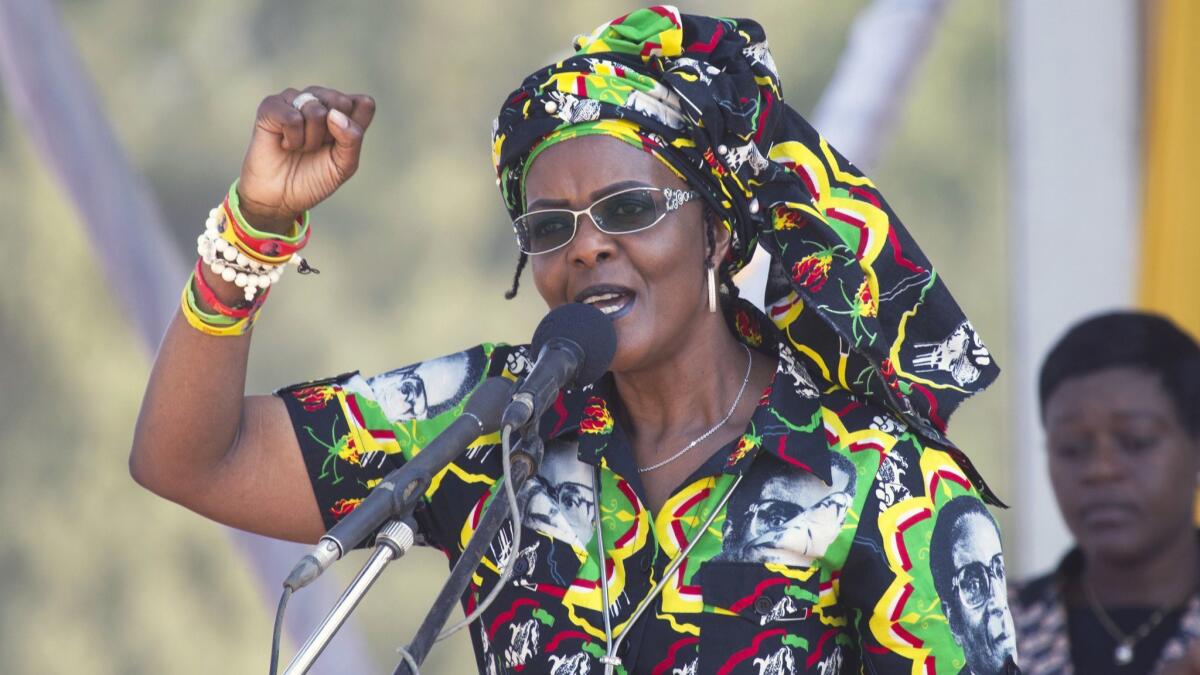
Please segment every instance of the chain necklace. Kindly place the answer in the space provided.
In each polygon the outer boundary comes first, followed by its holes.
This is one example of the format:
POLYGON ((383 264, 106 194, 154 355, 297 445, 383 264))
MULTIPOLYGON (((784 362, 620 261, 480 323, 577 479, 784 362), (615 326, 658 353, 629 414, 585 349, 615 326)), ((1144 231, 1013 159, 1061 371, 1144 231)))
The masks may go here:
POLYGON ((744 393, 750 378, 752 362, 752 355, 745 343, 741 344, 746 353, 747 361, 746 371, 740 388, 729 410, 719 422, 672 456, 652 465, 638 469, 638 473, 646 473, 662 467, 681 457, 718 430, 732 417, 744 393))
POLYGON ((1169 610, 1161 608, 1157 610, 1143 623, 1130 633, 1126 634, 1118 627, 1101 605, 1089 584, 1081 582, 1092 610, 1103 627, 1117 643, 1113 653, 1113 660, 1116 665, 1125 666, 1131 663, 1134 659, 1134 649, 1137 643, 1143 639, 1162 622, 1169 610))

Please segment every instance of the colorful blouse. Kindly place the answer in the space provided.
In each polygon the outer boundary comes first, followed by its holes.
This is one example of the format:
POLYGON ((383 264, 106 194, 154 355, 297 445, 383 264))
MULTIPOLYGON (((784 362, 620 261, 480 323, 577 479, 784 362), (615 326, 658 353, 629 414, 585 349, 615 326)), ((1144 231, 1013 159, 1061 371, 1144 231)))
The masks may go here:
MULTIPOLYGON (((512 530, 500 530, 463 600, 467 612, 489 593, 509 556, 517 556, 513 577, 483 617, 469 628, 481 673, 602 674, 607 610, 622 674, 978 673, 1016 672, 1012 621, 1008 612, 998 530, 956 454, 923 437, 881 408, 838 386, 820 386, 802 362, 789 340, 768 329, 763 315, 740 309, 735 322, 743 342, 778 359, 778 368, 741 437, 715 453, 680 486, 657 514, 648 511, 627 435, 625 417, 609 376, 589 388, 564 393, 540 422, 548 447, 538 475, 519 492, 524 521, 520 550, 511 550, 512 530), (607 577, 609 606, 603 607, 600 574, 607 577), (671 564, 690 544, 690 550, 667 577, 671 564), (650 598, 651 589, 665 577, 662 593, 650 598)), ((282 389, 326 526, 350 512, 384 475, 417 453, 458 415, 468 394, 486 377, 519 378, 532 367, 527 346, 484 345, 371 377, 353 373, 282 389)), ((435 477, 416 516, 423 542, 443 550, 454 564, 485 507, 498 491, 501 466, 498 434, 479 438, 460 458, 435 477)))

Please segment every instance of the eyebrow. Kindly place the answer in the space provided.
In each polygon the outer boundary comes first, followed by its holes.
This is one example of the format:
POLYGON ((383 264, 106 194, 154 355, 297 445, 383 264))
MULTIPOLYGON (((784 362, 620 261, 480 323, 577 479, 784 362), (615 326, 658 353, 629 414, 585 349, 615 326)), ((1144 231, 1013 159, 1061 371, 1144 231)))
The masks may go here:
MULTIPOLYGON (((1135 409, 1113 410, 1112 417, 1124 422, 1147 419, 1154 423, 1163 424, 1168 422, 1169 418, 1165 417, 1162 412, 1156 409, 1135 409)), ((1068 424, 1076 421, 1082 416, 1077 413, 1066 413, 1047 418, 1047 427, 1051 424, 1068 424)))
MULTIPOLYGON (((652 187, 648 184, 637 180, 626 180, 607 185, 594 191, 588 196, 592 203, 601 198, 623 190, 638 187, 652 187)), ((569 201, 561 199, 539 199, 526 205, 529 211, 548 208, 565 208, 569 206, 569 201)))

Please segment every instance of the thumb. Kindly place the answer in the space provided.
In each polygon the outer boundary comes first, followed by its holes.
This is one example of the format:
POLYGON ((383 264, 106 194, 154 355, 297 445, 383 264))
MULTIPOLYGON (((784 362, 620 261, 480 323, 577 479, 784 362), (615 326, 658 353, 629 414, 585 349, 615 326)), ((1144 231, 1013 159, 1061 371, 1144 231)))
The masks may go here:
POLYGON ((326 120, 328 130, 335 142, 334 146, 330 149, 331 157, 339 172, 346 178, 352 175, 357 169, 362 146, 363 130, 360 126, 341 111, 336 109, 330 109, 327 115, 326 120))

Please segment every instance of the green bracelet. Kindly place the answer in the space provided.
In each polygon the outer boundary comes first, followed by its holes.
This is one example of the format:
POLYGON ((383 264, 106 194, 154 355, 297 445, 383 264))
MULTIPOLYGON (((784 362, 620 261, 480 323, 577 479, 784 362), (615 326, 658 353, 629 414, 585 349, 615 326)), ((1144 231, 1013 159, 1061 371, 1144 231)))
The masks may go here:
POLYGON ((289 235, 284 235, 260 231, 249 224, 245 219, 240 210, 240 203, 237 188, 240 177, 231 184, 228 195, 230 209, 240 228, 251 237, 279 241, 286 244, 295 245, 302 240, 309 227, 309 211, 305 211, 298 220, 299 222, 293 222, 292 227, 293 233, 289 235))
POLYGON ((205 311, 199 307, 195 297, 194 288, 193 271, 193 275, 189 277, 186 287, 186 295, 189 308, 194 314, 206 323, 215 326, 230 326, 241 320, 220 314, 212 314, 205 311))

